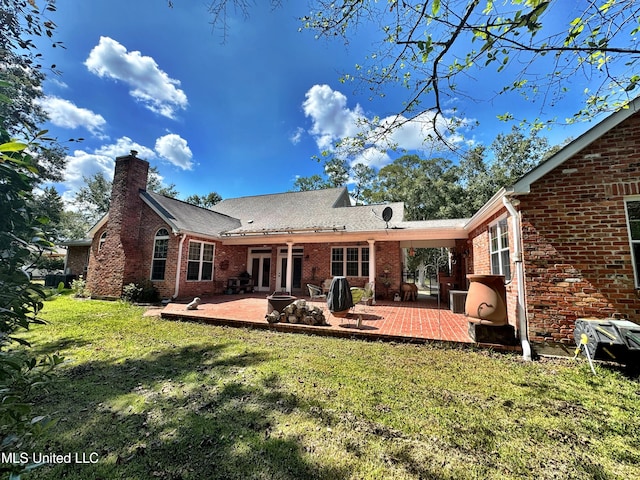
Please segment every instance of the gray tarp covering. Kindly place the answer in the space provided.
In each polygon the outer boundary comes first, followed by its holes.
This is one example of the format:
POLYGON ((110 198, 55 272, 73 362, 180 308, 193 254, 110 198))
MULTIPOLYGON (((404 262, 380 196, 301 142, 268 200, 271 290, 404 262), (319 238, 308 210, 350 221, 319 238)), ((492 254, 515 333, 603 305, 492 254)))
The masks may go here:
POLYGON ((346 310, 353 307, 353 302, 349 284, 346 278, 338 276, 333 278, 327 296, 327 306, 331 312, 338 312, 346 310))

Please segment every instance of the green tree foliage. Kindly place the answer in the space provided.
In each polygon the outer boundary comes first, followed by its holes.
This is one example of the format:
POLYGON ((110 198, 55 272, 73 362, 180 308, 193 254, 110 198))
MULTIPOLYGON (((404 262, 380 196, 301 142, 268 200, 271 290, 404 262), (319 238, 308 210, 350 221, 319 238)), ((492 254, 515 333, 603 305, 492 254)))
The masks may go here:
POLYGON ((351 174, 353 183, 353 187, 350 193, 354 199, 356 204, 366 204, 371 203, 371 196, 377 177, 377 173, 375 169, 363 163, 356 163, 351 168, 351 174))
POLYGON ((349 179, 349 175, 350 169, 347 161, 341 158, 333 157, 325 162, 324 169, 328 179, 328 188, 334 188, 341 187, 346 185, 349 179))
POLYGON ((405 216, 407 220, 420 220, 444 218, 456 218, 458 214, 458 200, 462 192, 450 160, 441 158, 429 159, 422 159, 416 155, 406 155, 399 158, 379 171, 377 189, 372 195, 372 199, 376 202, 395 201, 405 202, 405 216))
POLYGON ((454 164, 449 160, 441 158, 423 159, 416 155, 404 155, 381 169, 367 194, 369 202, 374 203, 401 201, 405 203, 406 215, 407 220, 422 220, 470 217, 500 189, 511 185, 557 149, 550 147, 546 138, 540 136, 536 130, 526 136, 521 129, 515 128, 509 134, 499 134, 488 147, 479 145, 469 150, 458 164, 454 164))
MULTIPOLYGON (((106 178, 103 172, 99 172, 90 177, 83 176, 84 186, 79 189, 75 196, 74 201, 77 210, 83 212, 85 223, 91 226, 107 213, 109 209, 112 186, 112 182, 106 178)), ((173 198, 177 197, 178 193, 175 188, 175 184, 165 185, 162 180, 157 167, 151 166, 149 170, 147 185, 147 190, 173 198)), ((67 217, 67 220, 73 221, 74 217, 67 217)), ((69 226, 74 226, 70 222, 69 226)))
POLYGON ((176 198, 178 195, 175 184, 171 182, 169 185, 165 185, 157 167, 152 165, 149 169, 147 188, 148 191, 154 192, 164 196, 172 198, 176 198))
MULTIPOLYGON (((0 128, 13 137, 34 138, 39 127, 46 119, 46 115, 37 101, 43 97, 42 84, 45 77, 41 56, 34 41, 39 38, 52 39, 55 25, 46 15, 55 11, 55 1, 36 2, 32 0, 0 0, 0 59, 0 98, 5 100, 0 103, 0 128)), ((40 180, 61 181, 61 173, 64 167, 65 153, 56 140, 39 134, 37 139, 30 144, 35 164, 38 168, 40 180)), ((61 47, 61 43, 51 41, 52 47, 61 47)), ((55 65, 47 67, 50 71, 55 71, 55 65)))
POLYGON ((64 210, 61 215, 61 219, 59 227, 59 238, 61 241, 83 239, 89 230, 93 225, 87 222, 86 218, 79 212, 67 210, 64 210))
POLYGON ((468 151, 455 169, 455 173, 465 193, 460 202, 462 216, 471 216, 501 188, 511 185, 546 158, 558 149, 549 145, 548 139, 540 136, 538 130, 527 134, 520 128, 513 127, 511 132, 507 134, 499 134, 488 147, 479 145, 468 151))
MULTIPOLYGON (((35 215, 30 204, 33 187, 39 180, 37 168, 31 155, 26 152, 27 144, 8 140, 8 133, 0 131, 0 209, 3 213, 0 217, 0 390, 2 397, 0 404, 0 453, 28 450, 33 435, 46 425, 46 419, 33 415, 29 397, 30 393, 41 386, 51 368, 60 361, 56 356, 37 361, 25 349, 16 348, 17 344, 28 345, 15 334, 34 324, 44 323, 38 317, 45 294, 41 288, 31 283, 28 277, 20 268, 29 263, 31 258, 53 246, 46 238, 42 229, 43 219, 35 215)), ((0 473, 19 474, 24 466, 9 464, 0 464, 0 473)))
POLYGON ((210 208, 221 201, 222 197, 216 192, 210 192, 209 194, 202 196, 195 194, 189 196, 184 200, 188 203, 199 206, 205 208, 210 208))
POLYGON ((327 182, 320 174, 315 174, 307 177, 297 177, 294 183, 293 191, 307 191, 324 189, 329 187, 327 182))
MULTIPOLYGON (((54 2, 40 2, 42 9, 37 7, 35 0, 0 0, 0 172, 0 281, 0 390, 2 397, 0 404, 0 453, 29 451, 34 437, 47 422, 45 418, 33 415, 30 393, 37 389, 40 393, 50 369, 61 360, 55 356, 37 361, 24 347, 29 345, 15 335, 33 324, 42 323, 38 316, 45 293, 40 287, 32 284, 21 268, 53 245, 47 238, 46 226, 51 223, 42 213, 34 211, 33 188, 45 179, 58 179, 63 165, 63 150, 54 139, 46 137, 46 131, 38 131, 38 125, 45 119, 36 101, 42 94, 40 86, 45 76, 33 38, 45 36, 51 39, 55 25, 41 13, 55 11, 54 2), (20 143, 15 138, 27 139, 20 143)), ((0 474, 18 478, 19 474, 34 466, 6 463, 1 463, 0 474)))
POLYGON ((89 223, 93 224, 108 212, 112 187, 112 182, 105 177, 104 173, 99 172, 90 177, 83 176, 85 185, 79 189, 75 196, 74 202, 79 211, 83 212, 84 216, 89 223))
POLYGON ((64 202, 54 186, 44 187, 42 193, 34 195, 32 206, 35 215, 45 223, 43 230, 54 243, 60 240, 61 227, 62 217, 64 209, 64 202))
POLYGON ((340 36, 348 40, 362 24, 378 28, 380 41, 372 43, 376 48, 353 73, 345 76, 344 81, 359 80, 376 93, 384 95, 386 89, 399 84, 407 88, 408 95, 396 124, 428 111, 434 113, 434 127, 437 118, 442 116, 448 101, 461 95, 481 101, 483 92, 460 90, 467 77, 479 77, 487 68, 499 72, 503 81, 489 95, 517 92, 528 98, 536 96, 541 108, 552 106, 568 95, 575 96, 583 93, 571 91, 568 79, 578 76, 588 80, 595 89, 586 93, 583 108, 576 112, 576 118, 590 117, 594 111, 619 107, 637 87, 640 80, 637 70, 640 53, 636 37, 640 29, 640 5, 633 0, 607 0, 568 3, 545 0, 512 0, 501 2, 490 0, 442 0, 423 2, 391 0, 384 2, 365 0, 311 1, 312 14, 303 17, 303 24, 321 37, 340 36))
POLYGON ((362 163, 357 163, 351 166, 346 160, 333 157, 325 161, 324 166, 324 177, 318 174, 316 174, 306 177, 297 177, 294 183, 293 191, 303 191, 316 190, 346 186, 350 187, 350 194, 354 199, 356 204, 370 203, 372 189, 377 175, 376 170, 369 166, 362 163))

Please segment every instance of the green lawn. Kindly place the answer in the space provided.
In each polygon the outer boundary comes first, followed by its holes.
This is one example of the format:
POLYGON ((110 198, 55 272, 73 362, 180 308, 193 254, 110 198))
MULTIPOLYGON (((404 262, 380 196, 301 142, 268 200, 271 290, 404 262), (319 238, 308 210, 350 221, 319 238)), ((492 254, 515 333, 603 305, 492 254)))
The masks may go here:
POLYGON ((546 360, 526 364, 519 356, 436 346, 378 343, 172 322, 142 316, 142 309, 115 302, 81 301, 63 295, 47 302, 42 316, 50 323, 33 329, 27 336, 39 354, 59 352, 69 361, 57 370, 57 381, 36 398, 39 412, 57 418, 57 424, 40 440, 39 451, 58 454, 77 453, 98 462, 94 464, 61 464, 41 468, 23 478, 72 479, 419 479, 623 479, 640 478, 640 384, 619 371, 599 366, 595 377, 584 360, 546 360))

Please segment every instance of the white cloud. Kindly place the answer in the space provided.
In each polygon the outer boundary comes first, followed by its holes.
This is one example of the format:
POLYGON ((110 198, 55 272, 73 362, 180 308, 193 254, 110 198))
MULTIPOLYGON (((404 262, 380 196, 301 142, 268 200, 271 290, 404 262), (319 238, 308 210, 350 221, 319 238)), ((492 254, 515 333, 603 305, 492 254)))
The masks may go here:
POLYGON ((470 120, 456 118, 452 115, 435 117, 433 113, 426 112, 412 119, 400 116, 388 116, 377 121, 377 127, 369 131, 365 129, 375 120, 366 117, 360 105, 349 109, 346 95, 326 85, 314 85, 305 93, 306 100, 302 103, 304 114, 312 119, 312 127, 309 132, 315 138, 318 148, 322 150, 332 150, 336 142, 360 135, 366 146, 356 155, 346 141, 342 157, 350 159, 351 164, 361 163, 378 168, 390 163, 392 159, 385 151, 395 148, 411 151, 429 152, 442 148, 443 144, 439 141, 434 128, 451 144, 459 143, 463 137, 453 133, 454 127, 464 127, 470 124, 470 120))
POLYGON ((62 195, 63 200, 69 205, 73 200, 78 190, 85 184, 83 177, 89 178, 96 174, 101 172, 109 180, 113 179, 113 174, 116 157, 126 155, 132 150, 138 150, 138 157, 148 160, 157 156, 154 151, 133 141, 127 137, 122 137, 112 144, 106 145, 92 151, 76 150, 70 155, 66 156, 66 165, 64 175, 64 184, 66 188, 62 195))
POLYGON ((111 157, 114 163, 116 157, 121 156, 128 155, 132 149, 138 152, 138 157, 148 161, 149 160, 156 157, 155 151, 136 142, 125 136, 120 138, 114 144, 104 145, 96 149, 96 153, 111 157))
POLYGON ((50 122, 55 125, 63 128, 74 129, 81 127, 85 128, 94 135, 101 136, 103 128, 106 124, 105 119, 100 115, 95 113, 88 109, 79 107, 67 100, 53 96, 46 96, 36 101, 47 114, 50 122))
POLYGON ((354 109, 347 108, 347 97, 340 92, 334 90, 327 85, 313 85, 305 95, 306 99, 303 103, 303 110, 306 116, 311 118, 313 123, 310 132, 314 137, 320 150, 331 149, 334 141, 347 137, 354 136, 360 131, 359 123, 364 117, 361 107, 357 104, 354 109))
POLYGON ((61 89, 67 89, 69 88, 67 84, 59 79, 57 78, 48 78, 47 81, 50 82, 57 87, 61 89))
POLYGON ((304 130, 302 127, 298 127, 294 133, 289 138, 292 144, 297 145, 302 139, 303 133, 304 135, 304 130))
POLYGON ((192 152, 188 146, 187 141, 176 134, 168 134, 157 139, 155 145, 155 149, 159 156, 174 165, 179 167, 184 170, 191 170, 193 166, 192 157, 193 156, 192 152))
POLYGON ((149 110, 169 118, 174 118, 177 110, 185 109, 188 103, 186 94, 179 87, 180 81, 169 77, 157 64, 152 57, 144 56, 138 51, 128 52, 126 48, 118 42, 108 37, 101 37, 98 45, 93 48, 85 62, 89 71, 101 77, 106 77, 125 82, 131 89, 129 94, 146 106, 149 110))
POLYGON ((374 168, 380 168, 392 162, 392 158, 385 152, 377 148, 371 147, 366 149, 356 156, 351 162, 351 166, 361 163, 374 168))

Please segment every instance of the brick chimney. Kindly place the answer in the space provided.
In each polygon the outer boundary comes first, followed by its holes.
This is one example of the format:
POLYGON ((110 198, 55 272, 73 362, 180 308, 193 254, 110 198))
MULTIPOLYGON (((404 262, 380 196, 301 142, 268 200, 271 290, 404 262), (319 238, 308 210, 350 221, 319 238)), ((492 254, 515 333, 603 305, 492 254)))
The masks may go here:
POLYGON ((140 256, 139 240, 142 206, 140 191, 146 190, 149 163, 136 157, 137 152, 132 150, 130 154, 116 158, 110 205, 108 216, 105 241, 100 245, 99 238, 104 230, 98 232, 92 245, 86 286, 93 296, 120 298, 124 285, 140 280, 146 274, 141 271, 142 263, 140 256))

